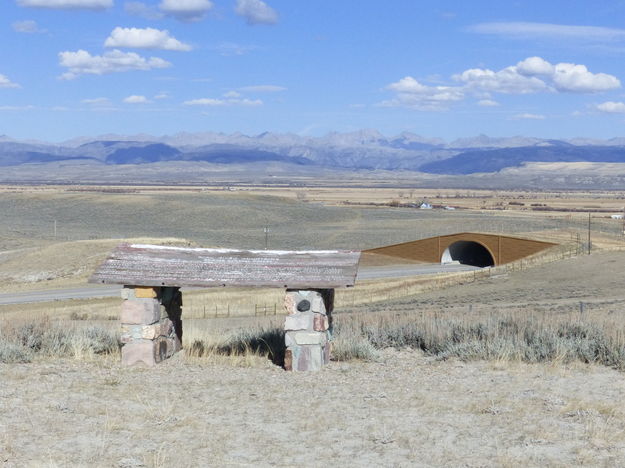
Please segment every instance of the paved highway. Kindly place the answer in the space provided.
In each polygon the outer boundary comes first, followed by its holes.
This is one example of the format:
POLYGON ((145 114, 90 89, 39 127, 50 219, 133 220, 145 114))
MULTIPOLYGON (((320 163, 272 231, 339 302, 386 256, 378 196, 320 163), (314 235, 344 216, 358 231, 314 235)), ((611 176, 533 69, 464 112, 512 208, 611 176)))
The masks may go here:
MULTIPOLYGON (((94 285, 87 285, 81 288, 47 290, 29 291, 0 294, 0 305, 18 304, 55 301, 73 299, 85 299, 109 297, 119 297, 121 286, 113 285, 100 286, 94 285)), ((454 264, 445 265, 435 264, 420 264, 416 265, 406 265, 363 267, 359 269, 357 280, 397 278, 440 273, 450 273, 475 270, 480 268, 466 265, 454 264)))

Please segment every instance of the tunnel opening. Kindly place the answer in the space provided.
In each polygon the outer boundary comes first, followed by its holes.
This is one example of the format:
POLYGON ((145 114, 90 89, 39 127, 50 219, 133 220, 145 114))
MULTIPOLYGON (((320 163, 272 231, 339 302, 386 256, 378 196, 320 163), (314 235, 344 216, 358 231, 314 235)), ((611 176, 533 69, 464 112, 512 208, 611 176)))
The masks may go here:
POLYGON ((449 246, 444 252, 441 259, 442 264, 454 262, 457 262, 461 264, 483 267, 494 266, 494 259, 490 252, 482 245, 476 242, 470 241, 457 241, 449 246))

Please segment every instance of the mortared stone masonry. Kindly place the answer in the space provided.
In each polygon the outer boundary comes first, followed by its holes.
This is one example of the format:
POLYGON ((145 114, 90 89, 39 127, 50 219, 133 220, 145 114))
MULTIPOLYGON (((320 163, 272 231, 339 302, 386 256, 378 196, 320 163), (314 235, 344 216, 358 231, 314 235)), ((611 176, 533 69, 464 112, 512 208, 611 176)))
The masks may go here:
POLYGON ((182 298, 179 288, 171 287, 153 287, 123 286, 122 293, 121 322, 122 364, 126 366, 141 363, 152 366, 168 358, 181 349, 182 327, 181 317, 182 303, 182 298))
POLYGON ((330 361, 332 330, 332 316, 334 297, 334 289, 319 289, 317 290, 287 290, 285 300, 285 307, 287 314, 285 321, 285 343, 287 348, 285 354, 285 369, 292 371, 317 371, 330 361))

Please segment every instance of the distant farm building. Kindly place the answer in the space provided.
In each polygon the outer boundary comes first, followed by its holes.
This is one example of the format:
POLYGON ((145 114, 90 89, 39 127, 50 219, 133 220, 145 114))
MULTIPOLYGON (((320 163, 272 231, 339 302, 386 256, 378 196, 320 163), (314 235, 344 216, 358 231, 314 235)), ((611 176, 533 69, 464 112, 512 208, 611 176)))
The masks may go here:
POLYGON ((481 267, 495 266, 512 262, 533 255, 556 245, 552 243, 501 235, 472 233, 460 233, 456 234, 439 236, 382 247, 366 250, 362 253, 379 255, 412 261, 428 263, 449 263, 454 262, 481 267))

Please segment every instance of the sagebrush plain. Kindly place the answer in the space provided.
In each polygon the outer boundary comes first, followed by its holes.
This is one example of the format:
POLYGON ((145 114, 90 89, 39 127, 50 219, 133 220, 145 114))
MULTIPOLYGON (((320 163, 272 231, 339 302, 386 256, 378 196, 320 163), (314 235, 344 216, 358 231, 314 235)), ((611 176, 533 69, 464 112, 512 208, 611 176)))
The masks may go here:
POLYGON ((319 374, 288 374, 274 363, 282 337, 281 290, 204 290, 185 293, 185 352, 153 369, 120 367, 117 345, 117 298, 0 306, 0 462, 5 466, 364 466, 615 466, 625 462, 625 417, 620 402, 625 396, 624 251, 622 222, 609 217, 622 209, 622 192, 559 192, 547 193, 346 188, 342 189, 251 187, 236 190, 150 187, 122 188, 4 187, 0 194, 4 222, 0 227, 0 273, 3 292, 78 287, 115 245, 123 240, 208 247, 265 248, 264 227, 269 226, 268 248, 367 248, 441 234, 466 231, 502 233, 555 241, 562 245, 552 256, 485 275, 458 275, 361 282, 354 289, 337 291, 334 361, 319 374), (414 206, 425 200, 457 210, 420 210, 414 206), (591 255, 587 251, 588 211, 591 215, 591 255), (297 395, 301 403, 295 412, 290 402, 297 395))

